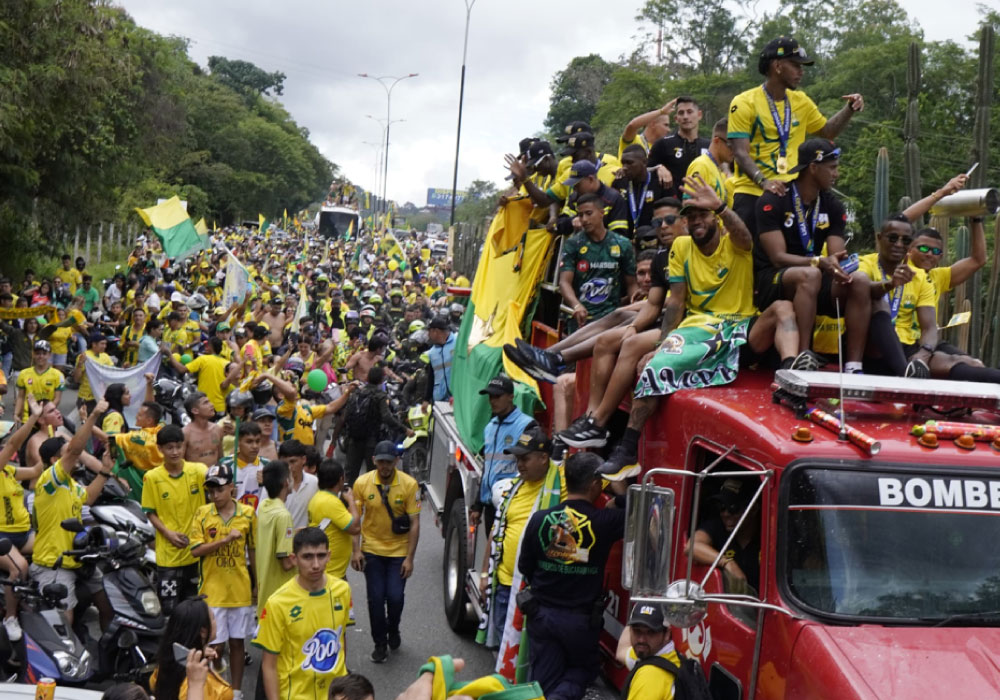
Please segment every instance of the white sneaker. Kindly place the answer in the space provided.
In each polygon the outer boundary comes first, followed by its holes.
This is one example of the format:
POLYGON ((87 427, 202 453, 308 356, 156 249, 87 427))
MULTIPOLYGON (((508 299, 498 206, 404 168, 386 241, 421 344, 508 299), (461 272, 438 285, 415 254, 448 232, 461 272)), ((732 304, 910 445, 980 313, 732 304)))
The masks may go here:
POLYGON ((12 616, 4 618, 3 625, 9 640, 13 642, 19 641, 22 637, 22 630, 17 618, 12 616))

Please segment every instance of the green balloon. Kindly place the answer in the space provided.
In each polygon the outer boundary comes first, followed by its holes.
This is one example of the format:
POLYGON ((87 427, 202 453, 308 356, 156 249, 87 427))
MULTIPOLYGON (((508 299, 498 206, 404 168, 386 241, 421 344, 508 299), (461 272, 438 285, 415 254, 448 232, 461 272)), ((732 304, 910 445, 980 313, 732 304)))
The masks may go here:
POLYGON ((183 365, 185 365, 193 361, 193 359, 191 355, 187 353, 186 353, 181 356, 180 360, 183 365))
POLYGON ((321 369, 312 369, 307 376, 307 384, 310 389, 315 392, 321 392, 326 389, 328 382, 328 377, 321 369))

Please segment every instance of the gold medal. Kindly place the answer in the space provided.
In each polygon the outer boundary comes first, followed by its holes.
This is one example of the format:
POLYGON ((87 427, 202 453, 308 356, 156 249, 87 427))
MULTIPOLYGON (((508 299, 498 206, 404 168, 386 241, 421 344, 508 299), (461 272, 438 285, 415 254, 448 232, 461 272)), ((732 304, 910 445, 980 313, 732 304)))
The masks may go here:
POLYGON ((789 169, 788 164, 787 158, 784 156, 782 156, 777 159, 776 167, 778 174, 787 174, 789 169))

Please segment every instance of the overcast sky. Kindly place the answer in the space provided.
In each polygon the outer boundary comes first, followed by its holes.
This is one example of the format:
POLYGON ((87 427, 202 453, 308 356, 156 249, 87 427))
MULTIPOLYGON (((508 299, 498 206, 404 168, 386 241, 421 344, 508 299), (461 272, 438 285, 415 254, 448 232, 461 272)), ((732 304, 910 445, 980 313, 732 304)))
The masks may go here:
MULTIPOLYGON (((418 72, 420 76, 400 82, 392 93, 392 119, 406 119, 392 125, 390 135, 388 193, 391 199, 424 206, 427 187, 451 188, 465 11, 463 0, 370 0, 358 3, 327 0, 189 0, 117 0, 139 24, 161 33, 189 38, 191 58, 203 66, 211 54, 252 61, 265 70, 287 74, 282 101, 298 123, 310 129, 312 140, 352 181, 370 190, 374 185, 376 149, 363 142, 379 143, 383 127, 365 115, 386 119, 386 93, 376 82, 357 77, 357 73, 397 76, 418 72)), ((642 0, 576 0, 570 4, 548 0, 475 0, 470 31, 459 177, 459 190, 474 179, 503 180, 503 154, 517 149, 517 140, 540 130, 547 111, 550 81, 574 56, 597 53, 611 61, 632 50, 640 28, 633 19, 642 0)), ((901 4, 920 22, 928 40, 962 40, 975 29, 978 16, 973 0, 951 0, 944 12, 939 1, 907 0, 901 4)), ((761 10, 773 9, 778 0, 761 0, 761 10)))

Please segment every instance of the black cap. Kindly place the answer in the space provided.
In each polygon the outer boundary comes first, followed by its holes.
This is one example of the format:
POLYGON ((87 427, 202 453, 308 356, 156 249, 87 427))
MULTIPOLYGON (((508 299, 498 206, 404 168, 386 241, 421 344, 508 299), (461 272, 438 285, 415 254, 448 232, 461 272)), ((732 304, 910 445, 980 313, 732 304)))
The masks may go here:
POLYGON ((527 164, 533 167, 537 167, 542 159, 549 155, 554 155, 554 152, 549 141, 537 140, 531 144, 527 150, 527 164))
POLYGON ((431 319, 427 327, 430 329, 446 330, 450 328, 449 320, 445 316, 438 315, 431 319))
POLYGON ((658 247, 659 243, 657 236, 657 231, 652 226, 644 225, 636 228, 635 235, 635 241, 640 250, 643 249, 658 247))
POLYGON ((522 455, 537 451, 548 454, 551 450, 551 442, 545 432, 540 427, 534 427, 527 430, 521 435, 516 443, 512 446, 503 450, 504 454, 522 455))
POLYGON ((574 163, 571 167, 569 172, 569 176, 562 184, 568 187, 573 187, 576 183, 585 178, 591 176, 596 176, 598 172, 598 168, 596 164, 588 160, 581 160, 574 163))
POLYGON ((488 394, 492 396, 497 396, 505 394, 514 394, 514 387, 512 379, 504 375, 498 375, 490 380, 485 388, 479 391, 479 394, 484 395, 488 394))
POLYGON ((396 460, 398 456, 395 443, 387 440, 383 440, 376 444, 373 456, 373 460, 396 460))
POLYGON ((253 421, 266 420, 275 420, 276 418, 275 413, 267 408, 258 408, 253 412, 252 417, 253 421))
POLYGON ((521 139, 519 143, 519 153, 524 156, 528 151, 531 145, 539 140, 534 137, 526 137, 521 139))
POLYGON ((582 132, 591 132, 590 126, 587 122, 581 121, 571 121, 564 129, 564 133, 556 138, 557 143, 564 143, 568 141, 568 138, 574 134, 582 132))
POLYGON ((792 60, 803 65, 813 65, 813 61, 793 37, 780 36, 767 44, 761 52, 758 67, 760 73, 766 75, 772 60, 777 59, 783 59, 792 60))
POLYGON ((214 465, 208 468, 205 480, 205 485, 222 486, 233 482, 233 472, 232 468, 226 465, 214 465))
POLYGON ((572 155, 576 150, 587 147, 593 147, 594 143, 594 135, 588 131, 586 132, 580 132, 568 137, 565 142, 566 146, 561 152, 562 156, 572 155))
POLYGON ((797 173, 807 168, 810 164, 839 159, 841 151, 833 142, 824 138, 816 137, 804 141, 798 148, 798 161, 797 165, 789 170, 790 173, 797 173))
POLYGON ((728 509, 734 509, 743 510, 749 502, 750 497, 744 493, 744 487, 745 479, 730 478, 724 481, 718 494, 712 496, 710 500, 728 509))
POLYGON ((661 606, 647 603, 638 603, 633 606, 627 625, 641 625, 655 631, 665 629, 665 623, 661 606))

